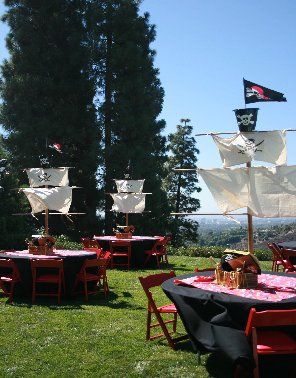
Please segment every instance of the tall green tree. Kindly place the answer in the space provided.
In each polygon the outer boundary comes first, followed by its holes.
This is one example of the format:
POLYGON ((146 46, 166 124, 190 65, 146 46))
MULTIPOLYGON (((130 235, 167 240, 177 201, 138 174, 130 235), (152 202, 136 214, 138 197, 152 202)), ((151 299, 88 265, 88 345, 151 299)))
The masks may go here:
POLYGON ((5 148, 2 136, 0 134, 0 161, 6 160, 5 170, 1 169, 5 165, 0 163, 0 235, 1 235, 0 242, 0 249, 12 249, 10 248, 20 249, 24 247, 24 241, 30 228, 33 226, 32 219, 13 215, 20 212, 21 204, 22 200, 15 189, 18 187, 18 181, 13 171, 10 163, 11 157, 5 148))
MULTIPOLYGON (((62 222, 58 224, 53 232, 70 232, 72 227, 88 233, 98 232, 96 212, 99 200, 97 189, 97 170, 99 151, 99 132, 93 100, 95 93, 94 82, 90 74, 91 64, 85 18, 85 13, 87 2, 83 0, 54 0, 46 1, 24 0, 5 0, 7 11, 3 18, 10 28, 6 42, 10 56, 2 65, 1 97, 3 102, 1 109, 0 120, 8 135, 6 142, 7 148, 13 158, 13 167, 19 174, 20 182, 27 182, 26 176, 20 174, 23 168, 40 166, 38 157, 46 152, 46 141, 50 143, 57 142, 61 144, 64 154, 54 158, 54 164, 74 167, 70 171, 70 183, 83 188, 74 190, 72 212, 86 212, 85 216, 75 217, 73 227, 69 222, 64 230, 62 222)), ((54 225, 57 217, 51 217, 50 224, 54 225)))
MULTIPOLYGON (((192 126, 188 125, 189 119, 181 119, 182 125, 177 125, 177 129, 175 133, 169 134, 168 139, 169 156, 166 164, 167 174, 166 178, 164 182, 164 187, 167 191, 172 212, 179 213, 188 212, 186 213, 195 212, 199 209, 200 205, 199 199, 193 196, 201 190, 198 184, 198 179, 196 171, 184 172, 174 172, 174 168, 195 168, 197 163, 199 151, 196 147, 196 143, 195 139, 192 135, 192 126)), ((185 242, 196 242, 198 239, 198 222, 184 216, 180 216, 176 215, 171 225, 174 236, 174 244, 179 245, 185 242)))
MULTIPOLYGON (((139 1, 133 0, 116 0, 112 1, 95 1, 98 16, 94 16, 96 23, 96 34, 97 48, 94 60, 94 64, 97 81, 100 85, 97 96, 99 103, 99 107, 101 126, 104 137, 104 188, 107 193, 114 192, 115 188, 113 179, 123 178, 128 162, 131 161, 132 179, 145 179, 144 191, 153 193, 147 199, 147 210, 151 210, 151 214, 137 215, 130 215, 130 222, 136 225, 137 232, 155 233, 165 232, 168 215, 168 208, 166 194, 161 188, 164 173, 163 167, 166 157, 165 137, 161 135, 166 122, 157 119, 162 109, 164 92, 158 77, 158 69, 154 67, 154 61, 155 51, 151 48, 151 44, 155 39, 155 26, 150 24, 148 14, 139 15, 139 1)), ((121 223, 120 217, 115 218, 114 214, 110 212, 112 201, 110 196, 106 195, 105 210, 105 222, 106 232, 110 232, 116 222, 121 223)))

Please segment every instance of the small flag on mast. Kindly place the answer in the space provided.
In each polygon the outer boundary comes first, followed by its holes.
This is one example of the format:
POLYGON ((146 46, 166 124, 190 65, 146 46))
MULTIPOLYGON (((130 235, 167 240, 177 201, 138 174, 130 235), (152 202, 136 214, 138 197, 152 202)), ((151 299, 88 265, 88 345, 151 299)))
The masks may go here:
POLYGON ((279 102, 285 102, 287 101, 283 93, 278 92, 249 81, 243 79, 244 86, 244 90, 245 102, 247 105, 249 103, 274 101, 279 102))

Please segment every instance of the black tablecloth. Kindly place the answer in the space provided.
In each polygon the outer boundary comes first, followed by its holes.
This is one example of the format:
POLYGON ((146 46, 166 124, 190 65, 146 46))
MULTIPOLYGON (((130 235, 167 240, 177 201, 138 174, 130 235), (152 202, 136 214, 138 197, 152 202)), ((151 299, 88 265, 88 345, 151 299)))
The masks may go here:
MULTIPOLYGON (((96 253, 81 251, 73 251, 73 256, 68 250, 66 256, 63 256, 63 251, 59 251, 57 251, 57 255, 52 258, 62 259, 63 261, 65 282, 65 295, 70 297, 75 279, 76 274, 78 273, 81 268, 83 263, 86 258, 95 258, 97 257, 96 253), (58 254, 60 252, 61 255, 58 254)), ((42 258, 42 256, 27 254, 29 255, 22 255, 15 253, 15 255, 11 254, 0 253, 0 258, 11 259, 15 262, 19 270, 21 278, 21 284, 16 285, 15 290, 15 295, 22 295, 31 296, 32 290, 32 283, 31 260, 34 258, 42 258)))
MULTIPOLYGON (((146 251, 151 249, 158 238, 154 237, 149 238, 144 236, 143 239, 137 237, 129 239, 117 239, 115 238, 111 240, 127 240, 131 242, 131 268, 144 268, 144 263, 147 257, 146 251)), ((99 237, 95 237, 95 238, 104 250, 110 250, 109 243, 110 245, 110 241, 104 237, 99 237)), ((156 267, 156 258, 152 255, 146 266, 147 267, 156 267)))
MULTIPOLYGON (((163 283, 162 287, 167 296, 174 302, 190 338, 195 351, 223 351, 234 363, 241 359, 251 367, 253 364, 253 360, 250 348, 244 332, 250 308, 254 307, 258 310, 296 308, 296 297, 276 302, 270 302, 253 299, 244 298, 239 296, 213 292, 200 289, 176 285, 173 278, 163 283)), ((177 277, 181 279, 199 274, 198 273, 177 277)), ((200 272, 199 275, 210 275, 214 272, 200 272)), ((272 273, 275 274, 285 274, 283 273, 272 273)))

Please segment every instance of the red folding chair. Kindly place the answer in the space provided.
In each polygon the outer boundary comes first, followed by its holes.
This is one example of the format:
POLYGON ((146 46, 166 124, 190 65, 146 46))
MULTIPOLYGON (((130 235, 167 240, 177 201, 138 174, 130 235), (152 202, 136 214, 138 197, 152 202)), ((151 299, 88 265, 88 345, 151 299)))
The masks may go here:
POLYGON ((65 291, 64 271, 63 266, 63 259, 34 259, 31 261, 32 277, 32 303, 35 303, 36 297, 39 296, 50 296, 57 297, 59 305, 61 303, 61 299, 62 289, 65 291), (53 290, 48 291, 50 285, 53 290), (45 286, 46 283, 46 287, 41 288, 41 286, 45 286))
POLYGON ((83 245, 83 250, 94 252, 96 253, 98 258, 99 258, 102 256, 103 250, 99 244, 97 240, 89 238, 81 238, 81 241, 83 245))
POLYGON ((168 242, 170 239, 166 237, 161 237, 160 239, 156 240, 151 250, 144 251, 147 256, 147 257, 144 263, 144 267, 146 265, 152 256, 155 256, 157 263, 158 268, 160 268, 160 262, 164 262, 168 265, 167 251, 166 246, 168 242))
POLYGON ((168 273, 162 273, 146 276, 148 277, 139 277, 140 282, 148 299, 147 317, 146 340, 153 340, 157 338, 165 336, 170 346, 174 349, 176 348, 176 343, 183 340, 188 339, 187 335, 172 338, 171 335, 166 326, 166 324, 173 324, 173 333, 177 332, 176 331, 177 323, 177 310, 174 304, 170 304, 157 307, 150 289, 159 286, 164 282, 169 279, 175 277, 175 273, 172 271, 168 273), (160 327, 162 329, 163 333, 151 336, 151 329, 156 327, 160 327), (172 314, 174 317, 167 320, 163 319, 161 314, 172 314), (155 315, 157 322, 152 324, 152 315, 155 315))
POLYGON ((99 258, 97 259, 86 259, 83 264, 79 272, 77 273, 72 293, 74 295, 82 292, 84 293, 85 301, 88 301, 89 294, 93 294, 97 293, 97 283, 103 288, 105 297, 107 297, 109 290, 106 271, 110 258, 99 258), (83 290, 77 292, 77 288, 79 284, 83 285, 83 290), (92 285, 91 289, 89 286, 90 282, 92 285))
POLYGON ((117 240, 119 241, 110 241, 111 264, 112 269, 117 266, 121 266, 126 267, 130 270, 131 250, 131 242, 129 241, 117 240))
POLYGON ((279 270, 279 266, 282 266, 284 271, 287 273, 296 271, 296 266, 293 265, 289 260, 290 259, 285 258, 283 254, 284 249, 283 251, 276 243, 268 243, 267 245, 271 250, 273 254, 273 263, 272 270, 278 271, 279 270))
POLYGON ((0 259, 0 267, 1 271, 0 276, 0 286, 4 294, 4 295, 9 297, 9 302, 12 303, 13 299, 14 292, 14 288, 15 284, 21 282, 20 274, 18 268, 12 259, 0 259))
POLYGON ((296 354, 296 339, 288 333, 288 328, 282 329, 278 327, 289 326, 296 326, 296 309, 288 310, 270 310, 259 312, 258 313, 254 307, 250 311, 245 332, 246 335, 250 341, 252 346, 254 359, 256 366, 254 370, 254 377, 259 378, 259 365, 258 356, 261 355, 290 354, 296 354))

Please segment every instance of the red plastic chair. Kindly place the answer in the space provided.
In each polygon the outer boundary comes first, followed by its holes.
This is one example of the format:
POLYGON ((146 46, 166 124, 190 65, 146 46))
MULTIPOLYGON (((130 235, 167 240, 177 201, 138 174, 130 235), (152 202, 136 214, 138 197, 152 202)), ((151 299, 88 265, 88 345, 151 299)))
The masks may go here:
POLYGON ((65 292, 64 272, 63 267, 63 259, 34 259, 31 261, 32 277, 32 302, 34 305, 37 296, 52 296, 58 298, 58 303, 61 304, 61 300, 62 288, 65 292), (49 284, 54 288, 55 286, 57 290, 48 292, 44 290, 42 291, 37 291, 37 287, 41 284, 49 284))
POLYGON ((173 333, 177 332, 176 331, 177 323, 177 310, 174 304, 170 304, 157 307, 150 290, 152 288, 160 286, 162 283, 171 278, 175 277, 175 273, 172 271, 168 273, 162 273, 146 276, 148 277, 139 277, 140 282, 148 299, 147 317, 146 340, 153 340, 157 338, 165 336, 170 346, 174 349, 176 348, 176 343, 189 338, 185 335, 178 337, 172 338, 170 333, 165 325, 172 323, 173 327, 173 333), (160 327, 162 329, 163 333, 151 336, 151 329, 156 327, 160 327), (160 314, 173 314, 173 319, 164 320, 160 314), (157 323, 152 324, 152 315, 156 315, 157 323))
POLYGON ((112 269, 117 266, 121 266, 126 267, 130 270, 131 250, 131 242, 129 241, 117 240, 119 241, 110 241, 111 264, 112 269))
POLYGON ((109 288, 107 278, 106 270, 109 263, 110 258, 99 258, 97 259, 86 259, 83 264, 79 272, 77 273, 72 293, 74 295, 82 292, 84 293, 85 301, 88 301, 89 294, 93 294, 97 293, 97 283, 103 288, 105 297, 106 298, 109 292, 109 288), (83 284, 83 291, 76 291, 78 284, 83 284), (89 283, 92 283, 93 288, 89 289, 89 283))
POLYGON ((20 274, 18 268, 12 259, 0 259, 0 267, 1 271, 0 278, 0 286, 4 294, 5 295, 9 297, 9 302, 12 303, 13 299, 14 292, 14 288, 15 284, 21 282, 20 274))
POLYGON ((294 266, 284 254, 285 249, 281 249, 276 243, 267 243, 268 247, 270 248, 273 253, 273 261, 272 270, 278 271, 280 266, 282 266, 284 271, 287 273, 296 271, 296 266, 294 266))
POLYGON ((259 378, 259 366, 258 355, 292 354, 296 354, 296 339, 288 333, 287 329, 276 329, 278 327, 287 326, 296 326, 296 309, 288 310, 269 310, 260 312, 256 312, 256 308, 252 308, 250 311, 245 332, 246 335, 252 343, 253 354, 256 366, 254 370, 254 377, 259 378), (276 328, 272 329, 269 327, 277 327, 276 328))
POLYGON ((167 237, 162 237, 156 241, 151 250, 144 251, 147 256, 147 257, 144 263, 144 267, 146 265, 152 256, 155 256, 156 258, 158 268, 160 268, 160 262, 164 262, 168 265, 167 251, 166 246, 168 242, 170 239, 167 237))

